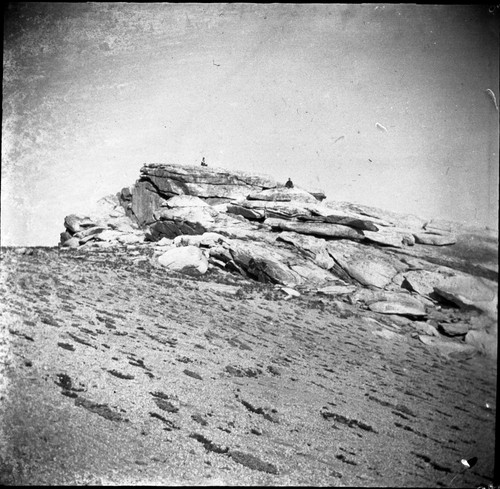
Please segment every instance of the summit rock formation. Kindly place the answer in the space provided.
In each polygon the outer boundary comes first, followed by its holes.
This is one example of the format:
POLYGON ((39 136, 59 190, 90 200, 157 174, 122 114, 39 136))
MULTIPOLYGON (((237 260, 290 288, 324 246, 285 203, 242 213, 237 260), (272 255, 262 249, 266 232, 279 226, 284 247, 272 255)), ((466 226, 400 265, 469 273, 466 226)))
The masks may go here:
POLYGON ((380 314, 398 316, 421 324, 414 334, 424 342, 449 354, 448 337, 459 338, 458 348, 469 351, 471 346, 496 358, 498 270, 496 257, 498 242, 494 233, 449 222, 426 220, 417 216, 400 214, 357 204, 326 200, 322 192, 310 192, 296 185, 291 189, 269 177, 212 167, 165 164, 145 164, 136 183, 100 201, 97 210, 84 216, 70 215, 64 221, 65 230, 61 235, 61 248, 148 247, 152 249, 151 260, 155 265, 170 270, 186 270, 192 273, 204 273, 212 266, 297 293, 303 290, 315 290, 335 300, 345 300, 380 314), (439 331, 438 337, 428 341, 429 331, 439 331), (449 327, 449 323, 455 323, 458 311, 460 326, 449 327), (185 246, 185 252, 172 251, 185 246), (422 327, 422 321, 433 329, 422 327))

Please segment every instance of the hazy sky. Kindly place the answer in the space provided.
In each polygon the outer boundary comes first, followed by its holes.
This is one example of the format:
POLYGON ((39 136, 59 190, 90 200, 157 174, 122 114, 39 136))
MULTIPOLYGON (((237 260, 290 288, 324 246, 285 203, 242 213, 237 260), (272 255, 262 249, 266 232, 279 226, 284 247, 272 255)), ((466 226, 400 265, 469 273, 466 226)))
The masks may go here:
POLYGON ((298 185, 311 190, 322 189, 329 199, 356 202, 431 218, 443 218, 498 228, 498 161, 499 113, 487 89, 499 97, 499 11, 489 11, 487 6, 292 4, 55 3, 13 3, 4 13, 4 63, 2 131, 1 240, 3 245, 57 245, 65 215, 87 211, 98 199, 134 183, 144 162, 196 164, 205 156, 209 165, 268 174, 283 182, 289 177, 298 185))

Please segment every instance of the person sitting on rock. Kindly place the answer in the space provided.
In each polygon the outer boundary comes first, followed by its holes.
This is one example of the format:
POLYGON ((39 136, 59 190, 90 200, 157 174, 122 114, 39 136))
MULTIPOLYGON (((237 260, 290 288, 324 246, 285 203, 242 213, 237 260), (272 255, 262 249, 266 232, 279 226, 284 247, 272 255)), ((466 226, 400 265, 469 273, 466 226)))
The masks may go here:
POLYGON ((201 166, 208 166, 205 161, 205 157, 203 157, 201 162, 201 166))
POLYGON ((285 183, 285 187, 288 188, 294 188, 294 185, 290 178, 287 179, 289 180, 285 183))

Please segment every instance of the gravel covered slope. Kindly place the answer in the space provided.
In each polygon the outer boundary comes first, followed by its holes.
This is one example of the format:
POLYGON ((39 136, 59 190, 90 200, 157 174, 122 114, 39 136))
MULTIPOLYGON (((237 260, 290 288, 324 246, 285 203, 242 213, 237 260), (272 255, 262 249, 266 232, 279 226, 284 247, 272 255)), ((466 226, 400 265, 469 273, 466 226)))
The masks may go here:
POLYGON ((443 487, 472 487, 491 482, 494 468, 496 365, 481 355, 445 357, 414 338, 412 321, 361 310, 345 301, 306 294, 285 300, 286 295, 277 289, 213 270, 202 278, 168 273, 151 265, 141 254, 34 249, 30 255, 4 249, 1 262, 1 337, 4 351, 3 376, 8 381, 1 394, 0 483, 9 485, 30 484, 292 485, 443 487), (459 460, 478 456, 478 464, 466 471, 459 460))

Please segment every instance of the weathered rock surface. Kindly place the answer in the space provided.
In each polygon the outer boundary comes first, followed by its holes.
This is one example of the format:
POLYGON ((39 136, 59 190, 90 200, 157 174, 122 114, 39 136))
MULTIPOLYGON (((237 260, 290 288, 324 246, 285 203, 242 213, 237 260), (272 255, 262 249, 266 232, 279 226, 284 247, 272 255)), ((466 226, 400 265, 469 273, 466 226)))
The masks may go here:
POLYGON ((85 217, 79 216, 73 214, 66 217, 64 221, 64 225, 69 233, 74 234, 81 231, 81 230, 86 228, 95 226, 95 222, 92 221, 89 217, 85 217))
POLYGON ((204 200, 198 197, 190 195, 176 195, 164 201, 161 205, 165 207, 171 208, 182 207, 209 207, 209 204, 204 200))
POLYGON ((329 253, 340 266, 354 279, 363 285, 383 288, 389 284, 394 276, 400 271, 406 269, 406 265, 390 256, 386 255, 380 250, 363 244, 340 240, 327 242, 327 249, 329 253))
MULTIPOLYGON (((493 320, 497 317, 497 268, 491 259, 498 238, 453 223, 427 220, 411 215, 403 215, 357 204, 324 200, 320 192, 309 192, 300 188, 288 188, 268 177, 218 168, 154 164, 145 164, 135 185, 123 189, 118 195, 105 198, 86 216, 69 215, 65 220, 65 230, 61 235, 61 245, 66 248, 101 249, 118 247, 151 246, 170 269, 204 270, 208 265, 255 280, 283 287, 315 290, 327 300, 345 300, 382 317, 390 315, 393 322, 428 317, 433 324, 421 323, 419 331, 428 335, 442 334, 450 338, 462 338, 475 328, 468 314, 474 310, 493 320), (175 265, 166 259, 185 252, 195 265, 175 265)), ((288 299, 294 300, 295 294, 287 294, 288 299)))

